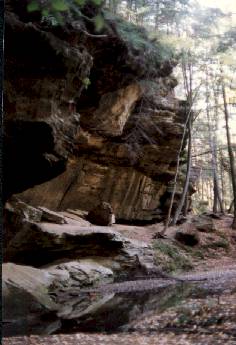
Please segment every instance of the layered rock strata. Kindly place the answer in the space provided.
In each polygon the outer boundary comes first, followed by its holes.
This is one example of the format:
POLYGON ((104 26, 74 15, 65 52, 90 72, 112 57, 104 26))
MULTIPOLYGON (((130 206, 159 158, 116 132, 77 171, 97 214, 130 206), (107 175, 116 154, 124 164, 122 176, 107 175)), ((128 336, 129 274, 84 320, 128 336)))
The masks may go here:
POLYGON ((97 226, 92 224, 77 215, 74 219, 62 215, 58 213, 57 215, 58 223, 45 221, 45 216, 46 210, 37 209, 18 201, 13 201, 6 205, 5 214, 5 222, 4 227, 6 236, 3 251, 4 261, 37 267, 42 267, 46 265, 51 265, 78 260, 86 258, 91 259, 112 270, 117 277, 122 274, 126 275, 154 267, 154 261, 153 252, 151 246, 146 243, 129 239, 123 236, 117 231, 115 227, 103 226, 97 226), (63 225, 61 222, 61 217, 64 221, 63 225))
MULTIPOLYGON (((91 299, 90 294, 80 295, 81 288, 93 287, 129 277, 135 278, 135 276, 154 267, 154 259, 152 247, 146 243, 129 239, 123 236, 113 227, 95 226, 70 211, 61 214, 42 208, 35 208, 15 199, 6 205, 5 212, 5 238, 3 252, 4 261, 3 272, 4 335, 35 333, 39 334, 52 333, 61 327, 61 319, 75 319, 82 315, 92 308, 97 309, 97 305, 91 299)), ((102 298, 99 302, 99 309, 105 302, 102 298)))
MULTIPOLYGON (((36 14, 27 13, 17 0, 11 7, 11 12, 6 13, 6 75, 7 81, 5 85, 6 98, 5 105, 6 178, 5 197, 7 198, 13 193, 21 193, 21 199, 35 206, 44 206, 53 210, 80 209, 88 211, 102 201, 109 202, 112 206, 117 219, 127 221, 138 221, 158 219, 163 210, 161 200, 173 176, 185 119, 185 105, 174 97, 174 88, 177 82, 171 74, 175 61, 162 58, 163 47, 149 41, 145 32, 141 29, 126 23, 103 12, 104 26, 99 38, 92 24, 80 18, 65 19, 64 28, 40 21, 36 14)), ((94 17, 99 10, 90 6, 83 8, 84 15, 94 17)))

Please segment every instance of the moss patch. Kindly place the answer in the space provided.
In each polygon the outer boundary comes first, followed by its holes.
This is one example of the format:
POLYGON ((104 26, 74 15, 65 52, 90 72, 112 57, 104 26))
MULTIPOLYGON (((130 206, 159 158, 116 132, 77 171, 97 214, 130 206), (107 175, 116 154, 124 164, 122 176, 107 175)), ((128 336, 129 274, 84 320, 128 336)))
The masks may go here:
POLYGON ((174 244, 165 240, 159 240, 154 242, 153 246, 154 250, 155 263, 163 270, 169 272, 185 270, 189 270, 193 268, 190 257, 184 253, 184 252, 181 248, 174 244))
POLYGON ((114 16, 107 11, 103 11, 103 15, 105 20, 107 30, 112 27, 116 32, 118 36, 125 44, 132 55, 139 59, 143 60, 145 64, 149 64, 150 71, 154 67, 158 68, 163 62, 174 59, 176 58, 174 48, 160 41, 152 40, 149 37, 146 30, 142 27, 126 21, 119 17, 114 16))
POLYGON ((230 248, 230 244, 228 240, 226 239, 221 238, 221 239, 215 241, 211 243, 206 244, 202 246, 205 249, 215 249, 222 248, 226 250, 228 250, 230 248))

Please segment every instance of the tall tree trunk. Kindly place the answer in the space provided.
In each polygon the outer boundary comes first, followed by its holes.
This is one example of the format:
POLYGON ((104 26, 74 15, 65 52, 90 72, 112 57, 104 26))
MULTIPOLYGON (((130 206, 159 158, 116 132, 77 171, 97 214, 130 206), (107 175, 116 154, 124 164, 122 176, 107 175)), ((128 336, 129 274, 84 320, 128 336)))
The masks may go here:
POLYGON ((223 78, 223 70, 221 69, 222 78, 221 83, 222 89, 222 93, 224 105, 224 110, 226 129, 227 143, 228 147, 228 151, 230 163, 231 180, 233 192, 234 202, 234 216, 232 226, 233 229, 236 229, 236 175, 235 162, 234 155, 231 142, 230 130, 229 123, 229 114, 227 100, 225 86, 223 78))
POLYGON ((190 204, 189 199, 190 201, 189 196, 189 192, 187 192, 185 199, 184 209, 183 211, 183 215, 186 217, 188 213, 190 206, 190 204))
POLYGON ((217 94, 216 89, 213 90, 214 96, 214 126, 213 139, 212 137, 213 143, 213 148, 214 160, 216 176, 216 191, 221 213, 224 213, 223 188, 220 192, 220 178, 218 172, 218 153, 219 149, 218 148, 218 144, 217 139, 216 132, 218 129, 219 115, 218 111, 219 107, 218 97, 217 94))
MULTIPOLYGON (((183 190, 179 204, 176 210, 174 215, 172 225, 176 225, 177 222, 182 211, 185 202, 186 200, 185 214, 187 210, 188 199, 187 201, 187 196, 189 185, 191 169, 192 161, 192 127, 193 115, 191 111, 189 118, 188 125, 188 149, 187 166, 187 170, 185 178, 183 190)), ((185 90, 187 101, 188 99, 189 104, 193 105, 193 69, 190 52, 188 52, 186 60, 183 57, 182 64, 182 70, 184 81, 185 90)))
POLYGON ((222 198, 222 202, 224 209, 226 208, 225 199, 225 187, 224 174, 223 163, 222 165, 223 158, 223 154, 221 149, 220 152, 220 174, 221 182, 222 198))
POLYGON ((177 159, 175 175, 173 183, 173 191, 172 189, 170 204, 168 209, 168 213, 164 223, 164 227, 161 233, 162 236, 164 236, 167 229, 170 223, 172 210, 173 206, 174 199, 176 191, 177 182, 179 171, 180 159, 180 155, 183 149, 185 136, 186 132, 187 123, 188 123, 190 115, 191 115, 191 107, 188 113, 182 136, 180 147, 177 155, 177 159))
POLYGON ((176 225, 177 222, 181 213, 187 194, 189 185, 191 169, 192 161, 191 155, 192 145, 192 116, 190 116, 188 126, 188 149, 187 166, 187 170, 185 179, 184 186, 180 201, 178 206, 176 210, 174 215, 172 224, 175 225, 176 225))
POLYGON ((233 199, 228 210, 228 213, 232 213, 234 205, 234 199, 233 199))
POLYGON ((167 216, 165 221, 164 223, 164 227, 161 233, 162 237, 164 235, 170 223, 172 210, 176 191, 178 175, 179 175, 180 155, 183 149, 187 126, 192 123, 191 119, 192 115, 192 109, 195 101, 198 95, 202 82, 199 84, 195 91, 193 96, 192 80, 193 76, 192 72, 192 64, 190 60, 191 57, 189 52, 188 56, 188 60, 187 62, 182 59, 182 69, 185 88, 186 93, 186 97, 189 102, 189 107, 184 127, 180 146, 177 157, 176 171, 175 174, 172 195, 171 193, 171 198, 167 216), (189 73, 189 75, 187 75, 187 70, 189 73))
POLYGON ((220 210, 223 214, 224 210, 220 194, 219 179, 217 169, 217 155, 216 142, 215 135, 211 133, 213 132, 213 128, 211 124, 210 111, 210 105, 209 100, 210 94, 209 87, 208 70, 206 67, 206 109, 208 128, 208 133, 209 143, 211 154, 212 173, 213 175, 213 212, 216 213, 218 208, 218 201, 220 206, 220 210))
MULTIPOLYGON (((211 134, 209 134, 210 136, 210 140, 212 155, 212 161, 213 177, 214 191, 214 195, 213 212, 217 212, 217 205, 219 201, 220 210, 223 214, 224 213, 224 209, 223 204, 221 197, 219 182, 219 178, 217 168, 217 152, 214 140, 215 139, 211 137, 211 134), (215 206, 215 211, 214 209, 215 206)), ((211 128, 209 128, 209 131, 211 131, 211 128)))
POLYGON ((213 207, 213 213, 217 213, 218 211, 218 195, 217 186, 215 178, 214 179, 214 192, 213 207))

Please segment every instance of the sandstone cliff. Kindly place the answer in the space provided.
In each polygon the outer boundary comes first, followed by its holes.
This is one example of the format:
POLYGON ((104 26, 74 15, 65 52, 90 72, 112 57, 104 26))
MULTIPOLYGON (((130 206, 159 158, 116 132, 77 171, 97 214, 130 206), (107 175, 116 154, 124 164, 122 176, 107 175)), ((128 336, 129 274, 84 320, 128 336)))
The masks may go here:
POLYGON ((5 133, 6 137, 5 180, 5 197, 18 192, 22 200, 34 206, 44 206, 54 210, 78 209, 89 210, 101 200, 109 202, 112 206, 118 220, 132 221, 156 219, 162 211, 168 194, 167 187, 173 176, 185 118, 184 103, 177 100, 174 95, 174 88, 177 83, 171 72, 175 63, 171 58, 167 59, 165 48, 148 40, 145 31, 110 15, 91 5, 83 7, 83 17, 75 17, 65 18, 63 25, 53 25, 47 22, 42 22, 36 14, 28 13, 19 2, 15 2, 7 7, 6 22, 6 32, 5 133), (90 20, 99 12, 105 21, 99 35, 90 20))

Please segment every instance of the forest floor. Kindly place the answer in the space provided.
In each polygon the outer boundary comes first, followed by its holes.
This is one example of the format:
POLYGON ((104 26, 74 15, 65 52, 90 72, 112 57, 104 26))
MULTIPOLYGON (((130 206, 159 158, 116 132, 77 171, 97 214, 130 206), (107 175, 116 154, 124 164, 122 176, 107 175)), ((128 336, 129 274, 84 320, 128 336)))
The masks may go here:
MULTIPOLYGON (((184 225, 173 226, 169 227, 166 232, 166 239, 153 240, 154 236, 163 230, 163 224, 161 223, 142 227, 122 225, 115 225, 117 231, 118 231, 125 236, 132 239, 145 242, 151 245, 156 249, 161 250, 163 254, 166 254, 171 257, 171 247, 172 247, 174 251, 178 251, 190 261, 181 267, 182 262, 178 257, 174 256, 174 260, 180 261, 180 267, 178 267, 178 261, 175 267, 170 266, 170 271, 174 271, 175 269, 197 271, 207 271, 215 268, 228 267, 236 263, 236 230, 231 230, 231 225, 233 218, 229 214, 219 219, 214 219, 214 223, 217 230, 216 232, 206 233, 200 233, 201 239, 201 243, 194 248, 181 245, 176 241, 174 239, 174 235, 178 229, 179 229, 184 225), (166 246, 170 247, 166 252, 166 246)), ((168 262, 164 261, 162 269, 168 269, 168 262)), ((159 258, 163 262, 163 256, 159 258)))
MULTIPOLYGON (((222 275, 221 278, 212 281, 214 293, 209 293, 204 297, 194 296, 184 300, 160 313, 152 313, 148 315, 141 316, 130 325, 128 332, 110 334, 100 333, 91 333, 61 334, 46 336, 15 337, 3 339, 3 345, 89 345, 97 344, 98 345, 108 344, 117 345, 163 345, 236 345, 236 274, 232 277, 227 275, 228 270, 236 270, 236 232, 230 229, 230 225, 232 221, 231 217, 227 216, 220 220, 216 220, 217 231, 224 235, 224 240, 227 241, 227 246, 200 246, 196 252, 187 250, 187 255, 191 257, 191 273, 195 275, 201 272, 219 271, 222 275), (224 286, 224 292, 215 293, 217 286, 221 287, 224 286)), ((116 228, 124 235, 131 238, 149 243, 153 243, 153 236, 162 229, 162 225, 153 225, 146 227, 140 227, 117 225, 116 228)), ((167 234, 167 239, 161 241, 171 243, 173 229, 170 229, 167 234)), ((210 236, 214 240, 214 233, 210 236)), ((174 245, 176 249, 176 243, 174 245)))

